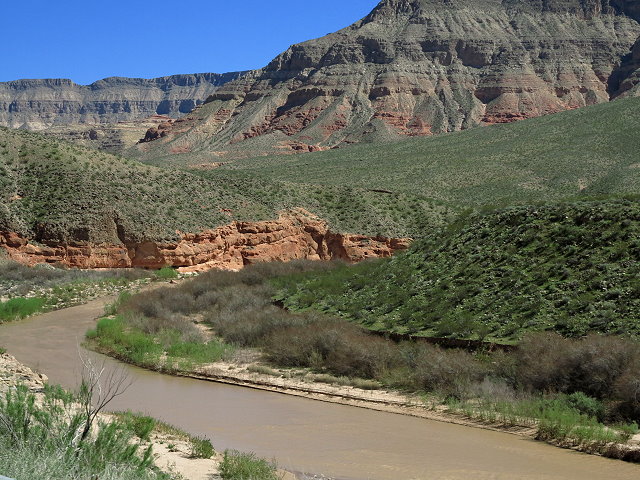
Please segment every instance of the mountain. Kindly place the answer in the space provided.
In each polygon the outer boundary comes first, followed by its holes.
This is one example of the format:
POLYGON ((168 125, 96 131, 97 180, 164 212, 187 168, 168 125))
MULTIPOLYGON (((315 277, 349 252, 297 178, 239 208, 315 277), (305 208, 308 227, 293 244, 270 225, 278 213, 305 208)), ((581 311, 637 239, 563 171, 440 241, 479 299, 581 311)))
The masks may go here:
POLYGON ((245 72, 233 72, 222 74, 210 73, 178 75, 149 79, 112 77, 100 80, 90 85, 79 85, 68 79, 26 79, 0 83, 0 126, 33 130, 42 130, 52 126, 72 124, 97 124, 136 120, 154 115, 164 115, 175 117, 189 112, 225 83, 240 77, 245 72))
POLYGON ((481 125, 513 121, 609 101, 613 97, 638 94, 640 59, 640 2, 636 0, 383 0, 367 17, 338 32, 290 47, 264 68, 222 86, 199 107, 177 121, 169 121, 146 137, 134 152, 146 160, 181 154, 183 163, 255 156, 275 152, 292 153, 322 150, 351 143, 382 141, 454 131, 481 125))
POLYGON ((503 205, 580 197, 635 194, 640 193, 640 97, 618 99, 605 103, 507 124, 499 124, 430 137, 419 137, 386 144, 363 144, 309 154, 268 156, 231 161, 210 172, 225 176, 227 170, 253 178, 259 177, 329 186, 347 185, 357 188, 424 195, 451 204, 472 207, 487 205, 503 205))

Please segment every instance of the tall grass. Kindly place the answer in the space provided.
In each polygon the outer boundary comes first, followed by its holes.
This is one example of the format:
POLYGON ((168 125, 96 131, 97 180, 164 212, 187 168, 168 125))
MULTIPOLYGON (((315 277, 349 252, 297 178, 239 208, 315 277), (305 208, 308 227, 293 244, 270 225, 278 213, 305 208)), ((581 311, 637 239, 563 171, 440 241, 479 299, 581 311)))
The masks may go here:
POLYGON ((32 298, 14 298, 4 302, 0 302, 0 323, 8 321, 12 321, 24 318, 44 310, 45 306, 45 298, 34 297, 32 298))
POLYGON ((225 480, 279 480, 275 463, 269 462, 263 459, 258 458, 252 453, 244 453, 233 450, 228 450, 224 452, 224 456, 219 468, 221 477, 225 480))
POLYGON ((620 425, 606 426, 595 417, 581 412, 573 406, 570 396, 554 394, 544 395, 525 395, 520 398, 512 398, 508 400, 503 400, 485 397, 461 402, 451 402, 449 405, 452 411, 462 413, 469 417, 485 422, 510 426, 529 426, 536 428, 536 439, 558 442, 566 445, 600 447, 612 443, 624 443, 639 430, 635 423, 620 425))

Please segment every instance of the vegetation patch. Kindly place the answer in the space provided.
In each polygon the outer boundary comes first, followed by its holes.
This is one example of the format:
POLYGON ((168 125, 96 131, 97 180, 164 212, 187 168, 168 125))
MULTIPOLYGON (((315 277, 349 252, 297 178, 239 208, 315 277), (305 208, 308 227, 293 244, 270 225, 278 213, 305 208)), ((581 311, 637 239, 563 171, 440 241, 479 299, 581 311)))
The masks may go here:
POLYGON ((153 465, 151 447, 144 448, 126 425, 120 422, 99 423, 92 434, 85 438, 78 435, 84 421, 82 411, 72 406, 75 396, 59 389, 47 388, 41 402, 23 386, 9 391, 0 400, 0 449, 3 453, 0 457, 0 472, 13 478, 54 478, 58 479, 99 478, 107 480, 170 479, 170 475, 162 472, 153 465))
MULTIPOLYGON (((171 288, 167 287, 132 297, 122 304, 119 317, 102 321, 98 328, 112 328, 113 323, 124 322, 125 314, 142 322, 138 328, 157 329, 175 315, 195 316, 211 327, 213 334, 234 345, 259 349, 274 367, 302 367, 312 370, 307 379, 340 385, 354 385, 365 389, 383 387, 434 395, 467 415, 493 422, 535 425, 541 438, 586 445, 603 445, 609 441, 622 441, 635 430, 634 423, 640 421, 640 403, 637 397, 640 367, 640 343, 632 339, 595 334, 579 339, 566 338, 554 332, 528 333, 515 350, 490 352, 480 350, 473 353, 458 349, 445 349, 420 341, 396 342, 371 333, 357 324, 338 317, 312 311, 293 313, 274 306, 272 300, 277 284, 314 275, 321 277, 336 270, 324 263, 293 262, 255 265, 236 272, 211 271, 171 288)), ((126 354, 142 363, 166 350, 157 340, 141 337, 139 341, 145 345, 137 358, 133 346, 126 354)), ((251 369, 259 373, 271 374, 275 371, 269 367, 251 369)))
POLYGON ((526 332, 551 330, 570 337, 579 337, 593 332, 629 336, 640 335, 640 325, 637 320, 640 306, 640 204, 636 199, 609 200, 515 207, 464 217, 441 232, 419 240, 406 252, 389 259, 342 267, 321 273, 301 274, 277 280, 280 289, 276 298, 289 308, 298 311, 314 310, 342 316, 374 330, 423 336, 486 340, 497 342, 516 343, 526 332))
POLYGON ((134 269, 95 271, 61 268, 45 265, 38 265, 31 267, 6 259, 0 259, 0 297, 6 297, 6 301, 0 301, 0 322, 22 318, 36 313, 64 308, 80 304, 100 296, 112 295, 125 289, 144 284, 156 278, 152 272, 134 269))
POLYGON ((232 450, 226 450, 224 454, 223 460, 220 465, 220 475, 225 480, 277 480, 280 478, 277 473, 277 469, 276 464, 257 457, 252 453, 245 453, 232 450))
POLYGON ((272 155, 233 161, 206 174, 211 178, 226 179, 229 171, 238 172, 250 177, 264 180, 277 179, 293 183, 314 185, 318 188, 346 186, 350 188, 391 191, 393 196, 404 193, 435 199, 460 208, 510 205, 536 202, 543 198, 549 201, 607 195, 637 194, 640 190, 640 172, 638 162, 640 119, 637 112, 640 107, 640 98, 629 98, 516 122, 427 137, 421 137, 382 144, 362 144, 301 155, 272 155))
POLYGON ((43 298, 33 297, 35 298, 14 298, 4 302, 0 302, 0 323, 8 321, 12 321, 24 318, 44 310, 45 304, 45 299, 43 298))
POLYGON ((191 443, 191 447, 190 458, 198 458, 207 459, 212 457, 215 452, 210 440, 205 438, 197 437, 192 437, 191 443))
POLYGON ((231 353, 232 347, 216 339, 207 340, 191 321, 181 318, 148 319, 134 314, 123 314, 113 317, 106 317, 99 320, 96 329, 87 332, 87 337, 99 351, 110 354, 124 361, 156 370, 169 372, 190 371, 197 365, 218 361, 231 353))

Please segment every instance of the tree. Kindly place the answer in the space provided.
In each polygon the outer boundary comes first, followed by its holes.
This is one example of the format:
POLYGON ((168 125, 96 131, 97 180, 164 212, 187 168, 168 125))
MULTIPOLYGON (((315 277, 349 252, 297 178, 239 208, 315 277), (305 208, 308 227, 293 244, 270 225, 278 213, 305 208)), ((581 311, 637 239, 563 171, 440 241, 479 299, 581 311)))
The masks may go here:
POLYGON ((74 445, 78 445, 84 441, 89 434, 96 419, 109 403, 115 398, 121 395, 131 386, 132 382, 124 367, 108 367, 103 359, 98 365, 92 358, 79 352, 80 357, 83 367, 81 384, 77 395, 77 399, 82 417, 81 427, 74 438, 74 445))

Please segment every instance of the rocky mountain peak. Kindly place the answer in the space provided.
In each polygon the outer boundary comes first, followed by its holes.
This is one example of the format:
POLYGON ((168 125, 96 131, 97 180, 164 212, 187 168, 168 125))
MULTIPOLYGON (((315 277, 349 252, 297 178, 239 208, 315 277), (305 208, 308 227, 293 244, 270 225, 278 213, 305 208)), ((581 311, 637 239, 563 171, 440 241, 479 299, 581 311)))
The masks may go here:
POLYGON ((179 156, 199 162, 209 158, 228 158, 276 153, 296 153, 326 149, 357 142, 387 141, 408 136, 430 135, 488 124, 508 122, 604 102, 620 95, 637 95, 640 72, 631 50, 640 35, 640 25, 636 20, 640 0, 382 0, 367 17, 344 29, 321 38, 291 46, 261 70, 225 85, 209 97, 206 104, 164 131, 162 136, 137 148, 142 158, 179 156))

